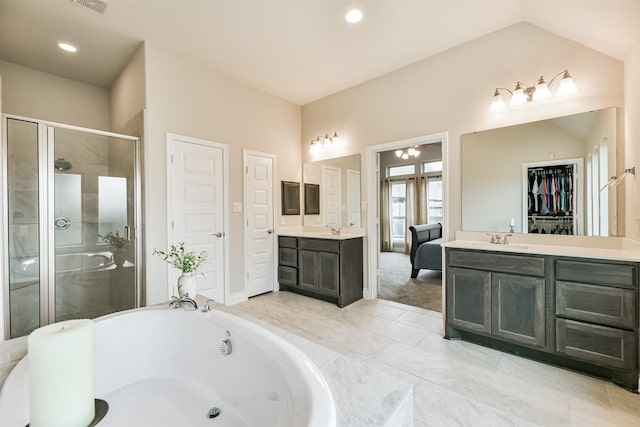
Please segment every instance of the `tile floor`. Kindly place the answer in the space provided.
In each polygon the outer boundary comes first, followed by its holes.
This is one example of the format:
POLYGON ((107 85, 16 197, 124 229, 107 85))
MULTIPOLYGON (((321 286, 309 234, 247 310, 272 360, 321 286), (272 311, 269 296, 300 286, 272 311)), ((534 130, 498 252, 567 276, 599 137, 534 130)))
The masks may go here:
POLYGON ((383 300, 361 300, 343 309, 331 304, 286 292, 278 292, 259 296, 237 305, 220 309, 245 317, 253 317, 303 337, 412 384, 414 392, 414 423, 416 427, 433 426, 640 426, 640 395, 634 394, 604 381, 461 341, 450 341, 442 339, 442 315, 436 312, 383 300))

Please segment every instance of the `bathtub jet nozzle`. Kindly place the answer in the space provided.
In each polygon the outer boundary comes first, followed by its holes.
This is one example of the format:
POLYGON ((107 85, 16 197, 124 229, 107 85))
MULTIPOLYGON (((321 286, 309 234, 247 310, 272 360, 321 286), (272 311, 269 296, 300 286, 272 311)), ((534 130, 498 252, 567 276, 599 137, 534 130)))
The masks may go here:
POLYGON ((221 342, 220 347, 220 351, 223 356, 231 355, 232 351, 232 345, 230 339, 225 339, 221 342))

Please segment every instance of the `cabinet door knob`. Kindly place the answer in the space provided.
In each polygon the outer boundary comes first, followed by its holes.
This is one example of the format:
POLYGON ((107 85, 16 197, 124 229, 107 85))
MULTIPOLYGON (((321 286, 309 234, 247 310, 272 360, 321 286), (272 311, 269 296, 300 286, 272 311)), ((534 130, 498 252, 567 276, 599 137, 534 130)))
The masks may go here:
POLYGON ((268 234, 272 234, 273 233, 273 229, 268 229, 267 232, 268 234))
POLYGON ((222 236, 225 235, 221 232, 216 232, 218 233, 215 233, 212 235, 218 238, 224 237, 222 236))

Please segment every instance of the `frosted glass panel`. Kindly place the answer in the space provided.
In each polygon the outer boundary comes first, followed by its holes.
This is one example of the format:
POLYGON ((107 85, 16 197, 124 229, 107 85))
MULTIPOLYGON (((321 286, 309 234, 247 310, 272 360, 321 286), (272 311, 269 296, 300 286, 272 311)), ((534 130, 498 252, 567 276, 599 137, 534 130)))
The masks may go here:
POLYGON ((55 238, 56 246, 62 246, 79 245, 83 243, 82 232, 82 176, 78 174, 69 174, 55 173, 55 189, 54 220, 55 238))
POLYGON ((99 194, 99 234, 103 235, 109 232, 118 232, 120 236, 124 236, 124 228, 127 224, 127 179, 122 177, 113 177, 101 176, 98 178, 99 194))

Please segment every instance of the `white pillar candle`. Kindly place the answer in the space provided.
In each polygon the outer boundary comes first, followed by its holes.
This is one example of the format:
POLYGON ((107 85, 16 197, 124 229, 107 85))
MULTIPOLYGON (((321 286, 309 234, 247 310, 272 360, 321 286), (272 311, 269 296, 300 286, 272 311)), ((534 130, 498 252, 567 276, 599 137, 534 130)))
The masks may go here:
POLYGON ((509 221, 509 226, 512 227, 515 225, 515 220, 514 218, 510 218, 509 221))
POLYGON ((30 427, 48 426, 87 427, 95 417, 94 394, 94 324, 92 320, 81 319, 60 322, 37 329, 28 336, 28 362, 30 409, 30 427))

